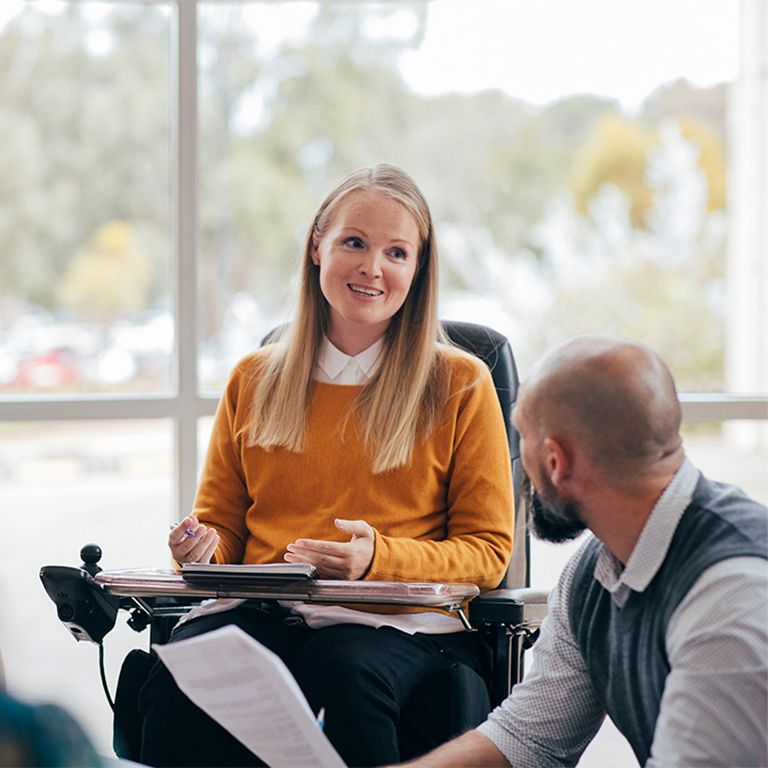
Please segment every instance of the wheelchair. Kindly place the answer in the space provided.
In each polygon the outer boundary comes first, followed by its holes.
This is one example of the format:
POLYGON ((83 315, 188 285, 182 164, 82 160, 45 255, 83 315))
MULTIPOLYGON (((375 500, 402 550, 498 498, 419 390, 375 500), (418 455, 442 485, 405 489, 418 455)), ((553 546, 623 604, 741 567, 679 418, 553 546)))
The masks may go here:
MULTIPOLYGON (((472 597, 466 613, 461 604, 479 590, 467 593, 457 585, 419 585, 361 582, 370 592, 362 602, 434 605, 456 613, 468 631, 480 632, 491 648, 492 678, 490 689, 479 675, 461 663, 452 665, 423 680, 402 714, 399 741, 402 760, 411 759, 439 745, 420 738, 419 722, 439 723, 441 743, 480 724, 523 677, 523 653, 533 645, 546 612, 547 592, 530 588, 529 545, 526 508, 522 495, 522 473, 518 435, 511 418, 519 383, 515 362, 508 339, 490 328, 476 324, 445 321, 442 325, 453 343, 483 360, 490 370, 504 417, 510 451, 516 510, 514 547, 505 580, 496 590, 472 597), (409 603, 411 593, 420 595, 409 603)), ((81 567, 44 565, 39 573, 45 590, 56 605, 57 616, 78 641, 89 641, 99 646, 102 681, 107 699, 115 712, 114 746, 117 756, 138 761, 141 737, 141 717, 138 711, 138 692, 154 661, 154 653, 135 649, 124 660, 113 702, 103 668, 103 640, 115 625, 119 613, 128 614, 127 624, 138 633, 149 629, 149 646, 166 643, 177 621, 204 599, 212 597, 285 598, 285 593, 275 594, 276 585, 254 583, 240 588, 225 583, 209 586, 192 585, 174 571, 109 572, 101 569, 102 550, 94 543, 81 548, 81 567)), ((291 597, 319 602, 345 602, 335 591, 330 599, 327 588, 343 589, 343 582, 316 582, 291 597)), ((346 602, 361 603, 360 594, 353 591, 346 602)))

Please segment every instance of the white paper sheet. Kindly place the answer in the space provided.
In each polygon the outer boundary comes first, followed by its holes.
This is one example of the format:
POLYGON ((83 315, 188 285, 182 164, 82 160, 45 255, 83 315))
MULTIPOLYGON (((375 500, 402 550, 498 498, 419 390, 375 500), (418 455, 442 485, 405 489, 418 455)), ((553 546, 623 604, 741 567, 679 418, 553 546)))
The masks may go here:
POLYGON ((281 659, 238 627, 230 625, 206 634, 164 645, 153 646, 183 692, 199 707, 273 768, 343 768, 345 764, 320 728, 299 686, 281 659))

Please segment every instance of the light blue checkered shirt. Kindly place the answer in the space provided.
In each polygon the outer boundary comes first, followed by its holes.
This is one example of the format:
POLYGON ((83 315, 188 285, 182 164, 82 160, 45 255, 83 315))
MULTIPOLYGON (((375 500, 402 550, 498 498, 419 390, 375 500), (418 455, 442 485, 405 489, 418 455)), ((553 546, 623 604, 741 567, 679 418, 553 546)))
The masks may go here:
MULTIPOLYGON (((666 635, 666 648, 671 667, 665 686, 648 766, 728 766, 739 768, 768 765, 768 561, 758 558, 730 558, 707 569, 671 616, 666 635)), ((594 690, 581 655, 569 628, 568 597, 575 568, 584 547, 569 561, 549 599, 548 615, 543 624, 529 675, 477 730, 493 741, 515 768, 574 765, 601 725, 605 712, 594 690)), ((687 458, 656 504, 625 567, 604 547, 595 566, 595 577, 621 607, 631 591, 642 592, 650 583, 663 561, 680 518, 690 501, 700 473, 687 458)))

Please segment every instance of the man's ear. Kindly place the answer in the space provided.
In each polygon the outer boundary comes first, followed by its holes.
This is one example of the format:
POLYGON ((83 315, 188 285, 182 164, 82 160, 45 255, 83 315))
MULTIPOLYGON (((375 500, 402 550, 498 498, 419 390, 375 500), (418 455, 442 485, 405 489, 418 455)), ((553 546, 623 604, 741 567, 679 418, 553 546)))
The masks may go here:
POLYGON ((568 442, 557 436, 549 436, 543 441, 544 455, 544 466, 549 476, 550 481, 555 488, 559 489, 571 477, 573 466, 573 459, 568 442))

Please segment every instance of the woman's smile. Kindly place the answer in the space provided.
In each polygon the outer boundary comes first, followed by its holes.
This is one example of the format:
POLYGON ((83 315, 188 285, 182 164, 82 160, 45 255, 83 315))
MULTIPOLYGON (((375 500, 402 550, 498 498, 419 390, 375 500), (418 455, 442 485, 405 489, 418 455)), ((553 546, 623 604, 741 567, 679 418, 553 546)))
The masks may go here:
POLYGON ((373 288, 360 285, 354 285, 350 284, 349 287, 354 293, 360 296, 367 298, 375 298, 379 296, 383 295, 383 291, 373 288))
POLYGON ((402 306, 410 290, 417 267, 421 243, 416 221, 404 205, 384 194, 366 191, 355 191, 340 203, 330 227, 318 243, 313 243, 312 260, 320 267, 320 288, 330 307, 328 336, 332 343, 347 354, 356 354, 371 345, 384 333, 391 319, 402 306))

